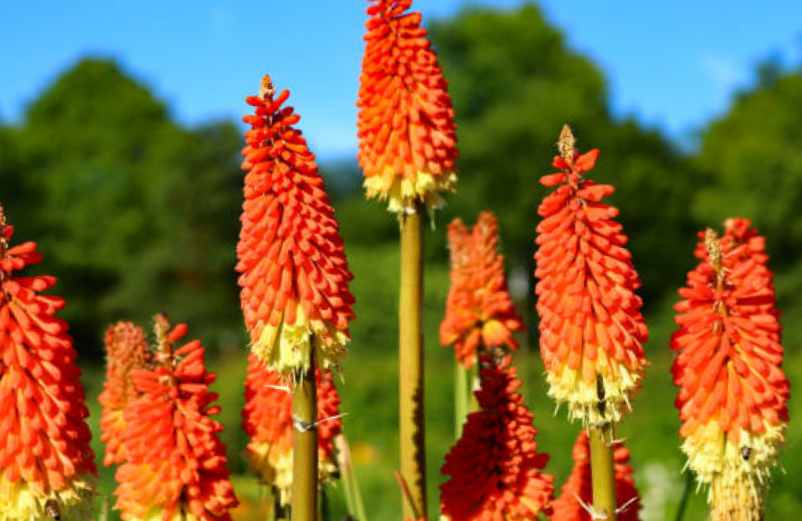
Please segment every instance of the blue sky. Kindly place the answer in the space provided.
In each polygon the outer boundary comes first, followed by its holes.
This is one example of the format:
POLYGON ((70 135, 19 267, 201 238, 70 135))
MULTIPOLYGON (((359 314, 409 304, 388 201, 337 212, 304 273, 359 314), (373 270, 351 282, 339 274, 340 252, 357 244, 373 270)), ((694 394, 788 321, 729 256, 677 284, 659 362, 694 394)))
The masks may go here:
MULTIPOLYGON (((304 118, 302 128, 323 160, 351 156, 355 147, 355 99, 361 55, 365 0, 164 1, 76 0, 71 2, 30 0, 26 2, 4 2, 0 24, 3 46, 0 52, 0 118, 17 121, 28 102, 61 71, 82 56, 90 54, 118 58, 129 72, 155 90, 182 123, 195 124, 211 118, 239 118, 246 110, 242 97, 254 91, 262 74, 269 71, 278 85, 293 90, 293 103, 304 118)), ((539 3, 550 20, 565 32, 572 47, 593 57, 608 75, 615 114, 635 115, 648 125, 659 127, 678 140, 685 140, 707 121, 726 109, 732 92, 750 83, 755 63, 772 54, 781 54, 788 63, 802 63, 802 2, 777 0, 758 8, 758 2, 713 0, 634 1, 546 0, 539 3)), ((509 8, 520 4, 521 0, 415 0, 415 7, 424 12, 425 19, 449 16, 466 4, 481 4, 509 8)))

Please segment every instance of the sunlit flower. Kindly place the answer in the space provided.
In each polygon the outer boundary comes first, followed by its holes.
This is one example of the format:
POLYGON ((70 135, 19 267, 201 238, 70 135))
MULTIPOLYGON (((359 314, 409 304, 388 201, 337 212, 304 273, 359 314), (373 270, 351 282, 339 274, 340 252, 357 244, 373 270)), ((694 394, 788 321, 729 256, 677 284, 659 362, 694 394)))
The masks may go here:
POLYGON ((107 329, 104 339, 107 359, 106 378, 103 391, 99 397, 101 408, 100 426, 101 430, 101 439, 105 445, 104 465, 120 464, 125 461, 124 436, 126 425, 124 418, 124 410, 127 403, 138 396, 130 378, 130 370, 144 367, 148 354, 148 345, 143 329, 129 322, 118 322, 107 329))
MULTIPOLYGON (((245 407, 243 411, 243 426, 250 439, 246 451, 246 455, 252 467, 259 475, 262 481, 275 487, 279 490, 282 503, 289 504, 293 474, 293 438, 292 399, 286 381, 280 374, 267 368, 255 355, 250 354, 245 386, 245 407)), ((339 416, 340 399, 330 372, 317 370, 317 412, 318 416, 317 433, 319 452, 319 470, 320 482, 328 481, 337 469, 334 452, 334 438, 342 431, 342 422, 339 416)))
POLYGON ((96 472, 90 441, 91 435, 85 419, 88 414, 72 341, 67 332, 68 325, 56 315, 66 304, 62 298, 42 293, 56 285, 55 277, 43 275, 24 275, 20 272, 43 261, 33 241, 11 246, 13 227, 7 224, 0 206, 0 441, 0 521, 52 521, 54 513, 63 520, 76 521, 90 518, 93 476, 96 472))
POLYGON ((541 185, 555 188, 541 203, 538 212, 543 219, 537 227, 536 278, 537 310, 540 316, 540 347, 550 388, 548 393, 559 403, 567 403, 570 417, 580 419, 586 424, 600 424, 618 420, 629 410, 631 397, 641 382, 646 362, 643 348, 648 332, 640 311, 642 300, 634 291, 641 285, 626 247, 627 239, 615 218, 619 211, 602 201, 615 190, 611 185, 597 184, 584 175, 594 167, 599 154, 596 149, 581 155, 574 149, 574 137, 566 125, 560 139, 560 155, 554 158, 553 165, 560 171, 541 178, 541 185))
POLYGON ((441 192, 454 190, 456 182, 455 165, 457 154, 454 114, 445 79, 422 24, 422 15, 417 12, 407 12, 413 0, 370 0, 358 100, 359 161, 365 176, 364 184, 368 197, 388 200, 390 210, 396 212, 414 212, 419 202, 434 208, 442 204, 441 192))
POLYGON ((782 370, 783 350, 772 274, 768 268, 765 241, 746 219, 731 219, 725 222, 725 235, 719 239, 712 229, 702 234, 695 253, 701 263, 688 274, 686 287, 679 291, 682 300, 675 306, 678 329, 672 338, 672 349, 677 353, 672 371, 679 393, 676 401, 682 423, 683 450, 688 455, 688 463, 701 483, 712 484, 710 499, 715 520, 755 521, 761 519, 762 498, 788 422, 789 383, 782 370))
MULTIPOLYGON (((553 510, 552 521, 594 521, 587 507, 593 504, 589 437, 584 429, 578 437, 573 448, 574 467, 569 477, 562 487, 560 497, 553 502, 553 510)), ((616 500, 619 510, 617 516, 617 521, 639 521, 638 513, 640 509, 640 500, 638 492, 635 486, 632 469, 629 463, 631 457, 628 450, 620 441, 613 444, 614 454, 614 468, 616 484, 616 500)))
POLYGON ((246 102, 255 107, 255 114, 243 118, 252 127, 247 133, 242 168, 246 171, 241 233, 237 251, 241 304, 255 354, 272 368, 284 372, 300 372, 308 368, 311 350, 315 346, 317 363, 326 368, 338 365, 349 339, 348 324, 353 315, 352 308, 353 298, 347 286, 351 278, 336 220, 314 157, 300 131, 293 127, 301 118, 289 107, 281 107, 290 95, 286 90, 276 96, 270 78, 266 75, 259 96, 248 97, 246 102))
POLYGON ((196 340, 174 347, 186 334, 188 328, 182 324, 172 329, 164 316, 157 316, 156 321, 157 347, 152 368, 132 370, 130 374, 138 396, 126 406, 124 415, 127 426, 125 446, 127 460, 117 471, 116 505, 124 521, 224 521, 230 519, 230 510, 237 506, 226 463, 226 451, 218 437, 223 426, 210 417, 220 411, 214 404, 218 396, 208 390, 216 375, 206 371, 203 346, 196 340))
POLYGON ((504 268, 504 257, 498 253, 498 229, 496 220, 492 212, 486 211, 481 213, 473 229, 467 228, 461 220, 455 219, 449 226, 448 233, 451 267, 451 284, 446 307, 446 315, 440 327, 440 341, 443 346, 454 345, 456 358, 463 365, 470 368, 476 363, 478 349, 482 346, 489 348, 505 346, 511 350, 517 349, 518 345, 511 333, 523 330, 523 323, 515 308, 508 291, 504 268))
POLYGON ((532 413, 527 409, 519 392, 521 385, 508 356, 497 366, 484 357, 480 371, 481 388, 475 392, 480 409, 468 415, 461 438, 447 455, 441 472, 451 478, 441 486, 441 513, 451 521, 493 521, 503 519, 507 521, 521 521, 535 519, 542 512, 548 514, 553 491, 553 478, 542 471, 548 461, 548 455, 537 452, 532 413))

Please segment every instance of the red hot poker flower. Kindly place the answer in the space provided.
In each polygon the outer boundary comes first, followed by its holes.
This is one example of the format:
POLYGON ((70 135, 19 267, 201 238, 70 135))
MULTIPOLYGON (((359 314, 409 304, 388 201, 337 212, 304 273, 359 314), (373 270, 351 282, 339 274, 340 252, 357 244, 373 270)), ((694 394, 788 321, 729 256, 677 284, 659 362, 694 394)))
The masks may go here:
POLYGON ((148 346, 144 331, 139 327, 130 322, 119 322, 106 329, 105 342, 107 361, 106 378, 103 391, 99 397, 101 408, 100 426, 101 430, 101 439, 106 445, 104 464, 108 466, 125 462, 124 437, 126 426, 124 418, 124 410, 127 403, 138 397, 130 377, 131 370, 144 367, 148 356, 148 346))
POLYGON ((537 452, 535 438, 537 431, 532 424, 534 416, 526 407, 519 392, 521 385, 508 356, 497 366, 484 357, 485 366, 480 369, 481 388, 475 392, 481 410, 468 415, 461 438, 448 454, 441 472, 451 478, 441 486, 441 512, 449 521, 494 521, 500 519, 519 521, 534 519, 542 512, 549 514, 553 489, 553 478, 542 471, 548 461, 548 455, 537 452))
MULTIPOLYGON (((574 466, 570 476, 561 489, 561 495, 553 504, 553 510, 552 521, 594 521, 586 507, 593 504, 589 438, 586 431, 582 431, 576 440, 573 450, 574 466)), ((619 509, 617 516, 618 521, 639 521, 638 513, 641 507, 639 495, 634 482, 633 471, 629 463, 630 457, 628 449, 620 442, 615 442, 614 447, 614 468, 616 483, 616 496, 619 509)))
POLYGON ((72 341, 67 332, 68 325, 56 315, 64 306, 63 298, 42 294, 56 284, 56 278, 44 275, 21 275, 23 270, 42 261, 42 257, 33 241, 11 246, 13 227, 7 224, 3 210, 0 206, 0 441, 0 519, 7 521, 44 521, 51 518, 48 510, 55 511, 63 519, 71 521, 90 518, 92 487, 92 477, 96 472, 93 453, 90 447, 91 434, 85 419, 88 414, 72 341))
POLYGON ((782 370, 783 352, 772 272, 768 268, 765 241, 746 219, 730 219, 725 224, 725 234, 720 240, 712 230, 702 233, 695 253, 701 263, 688 274, 687 285, 679 291, 682 300, 675 306, 678 327, 670 343, 676 354, 673 368, 674 382, 680 388, 676 402, 682 423, 683 449, 700 482, 712 484, 711 499, 714 520, 754 521, 760 519, 762 496, 783 439, 788 420, 789 383, 782 370))
MULTIPOLYGON (((250 438, 246 453, 251 465, 264 482, 275 486, 280 491, 280 499, 283 504, 289 504, 293 473, 293 442, 292 397, 287 388, 287 381, 278 373, 269 369, 252 353, 248 360, 248 368, 245 385, 245 406, 242 413, 244 429, 250 438)), ((331 478, 337 468, 334 456, 334 438, 342 432, 342 422, 339 416, 340 399, 335 386, 331 372, 317 370, 317 398, 319 462, 320 483, 331 478)))
POLYGON ((489 210, 481 213, 473 229, 468 228, 457 218, 450 224, 448 232, 451 266, 451 285, 447 301, 446 314, 440 328, 440 339, 442 346, 454 345, 457 360, 466 367, 471 368, 476 362, 480 346, 491 348, 505 346, 514 351, 518 346, 511 333, 523 330, 523 323, 515 308, 508 291, 504 269, 504 257, 498 253, 498 228, 495 216, 489 210))
POLYGON ((417 12, 408 12, 413 0, 369 0, 365 53, 363 58, 358 103, 359 161, 365 175, 364 185, 368 197, 388 200, 392 212, 414 212, 419 202, 435 208, 442 203, 441 192, 454 190, 456 182, 455 165, 457 153, 453 107, 447 89, 447 84, 421 22, 423 17, 417 12))
POLYGON ((300 131, 293 127, 300 120, 291 107, 282 107, 290 93, 285 90, 276 97, 270 78, 266 76, 259 96, 250 96, 246 101, 255 108, 255 113, 243 119, 252 127, 247 133, 242 168, 246 171, 241 233, 237 250, 241 302, 246 325, 250 333, 253 352, 271 368, 284 372, 299 372, 308 368, 310 351, 314 346, 318 363, 327 368, 338 365, 345 352, 345 346, 349 339, 348 325, 353 316, 352 308, 353 298, 348 288, 352 276, 348 269, 342 239, 314 157, 300 131))
POLYGON ((566 125, 560 139, 560 154, 552 162, 559 172, 542 177, 541 185, 557 188, 545 197, 537 212, 543 219, 537 227, 536 277, 537 310, 540 316, 540 346, 550 388, 549 393, 559 403, 567 403, 570 417, 581 419, 585 424, 596 425, 619 420, 629 409, 630 398, 639 386, 646 364, 643 346, 649 334, 640 311, 643 302, 634 292, 641 285, 626 247, 627 239, 619 223, 614 220, 619 211, 602 201, 615 190, 611 185, 598 184, 584 177, 594 166, 600 151, 595 149, 581 156, 576 151, 570 129, 566 125))
POLYGON ((125 442, 127 461, 115 472, 118 485, 115 493, 123 521, 161 519, 165 521, 183 519, 184 514, 195 521, 225 521, 231 519, 230 510, 238 505, 229 477, 224 447, 217 436, 223 426, 210 417, 220 411, 214 404, 218 396, 208 390, 216 375, 206 371, 203 346, 196 339, 174 349, 174 344, 185 336, 188 328, 183 323, 172 329, 164 316, 156 316, 157 349, 152 368, 132 370, 130 375, 139 396, 125 407, 125 420, 128 425, 125 442))

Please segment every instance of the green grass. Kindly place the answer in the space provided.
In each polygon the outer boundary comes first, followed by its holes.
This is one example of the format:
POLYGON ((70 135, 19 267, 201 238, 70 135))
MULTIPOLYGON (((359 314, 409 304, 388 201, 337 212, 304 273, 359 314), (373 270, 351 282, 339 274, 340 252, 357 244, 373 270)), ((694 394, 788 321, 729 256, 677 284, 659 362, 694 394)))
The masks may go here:
MULTIPOLYGON (((369 518, 375 521, 399 518, 400 494, 392 473, 397 469, 397 282, 398 258, 395 245, 382 245, 372 248, 349 248, 349 259, 355 278, 352 289, 357 298, 356 319, 352 327, 353 341, 343 372, 342 391, 345 430, 349 439, 369 518)), ((651 362, 643 388, 633 404, 634 411, 620 427, 619 434, 631 449, 638 487, 647 506, 645 521, 673 519, 682 488, 684 458, 679 448, 677 413, 673 403, 676 394, 670 375, 671 354, 667 342, 673 329, 671 300, 652 307, 647 317, 651 332, 646 354, 651 362)), ((427 265, 425 294, 427 462, 428 468, 430 519, 437 519, 438 496, 437 487, 443 479, 439 472, 444 456, 453 442, 453 352, 439 347, 437 331, 449 282, 445 265, 427 265)), ((209 361, 210 368, 219 374, 214 387, 224 408, 219 418, 227 426, 222 436, 228 447, 230 462, 239 496, 248 503, 236 519, 260 519, 256 506, 264 493, 248 476, 241 456, 246 440, 239 426, 246 353, 244 347, 233 346, 226 348, 217 346, 219 355, 209 361)), ((571 448, 579 427, 568 423, 563 410, 554 415, 554 405, 547 396, 541 363, 537 352, 525 344, 515 359, 528 402, 535 414, 538 448, 552 455, 547 470, 556 476, 559 487, 571 468, 571 448)), ((802 481, 793 478, 802 471, 802 404, 792 399, 788 442, 782 453, 783 471, 777 471, 768 501, 767 519, 786 519, 802 510, 802 481)), ((802 332, 791 326, 786 335, 786 368, 793 385, 802 382, 802 332)), ((84 375, 90 402, 92 429, 97 434, 98 407, 96 400, 101 384, 102 370, 89 368, 84 375)), ((686 521, 706 520, 704 491, 691 497, 686 521)), ((341 519, 344 511, 343 491, 335 487, 330 494, 335 519, 341 519)), ((114 487, 112 472, 102 469, 99 484, 101 494, 110 494, 114 487)), ((96 434, 93 446, 99 455, 103 454, 96 434)))

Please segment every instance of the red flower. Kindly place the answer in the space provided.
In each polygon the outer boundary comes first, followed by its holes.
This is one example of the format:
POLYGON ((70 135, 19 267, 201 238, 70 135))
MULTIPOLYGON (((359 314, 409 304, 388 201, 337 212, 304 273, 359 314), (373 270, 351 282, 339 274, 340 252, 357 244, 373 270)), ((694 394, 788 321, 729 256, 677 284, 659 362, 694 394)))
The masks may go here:
MULTIPOLYGON (((593 505, 589 438, 586 431, 582 431, 578 437, 573 449, 574 466, 570 476, 561 489, 561 495, 553 504, 553 510, 552 521, 594 521, 585 506, 593 505)), ((616 483, 616 495, 619 512, 617 516, 618 521, 639 521, 638 513, 641 507, 639 495, 635 485, 632 468, 629 464, 630 456, 628 449, 620 442, 614 443, 614 467, 616 483)))
POLYGON ((42 293, 55 286, 56 278, 44 275, 22 275, 25 268, 42 262, 42 257, 33 241, 10 247, 14 227, 6 224, 5 216, 0 206, 0 440, 0 518, 11 521, 45 520, 46 506, 58 511, 65 519, 88 518, 92 495, 91 476, 95 474, 94 455, 90 447, 91 434, 85 419, 88 414, 72 341, 67 332, 68 325, 56 315, 66 304, 62 298, 42 293))
POLYGON ((105 343, 107 359, 106 379, 104 383, 104 389, 98 398, 101 405, 101 417, 100 421, 101 439, 106 446, 104 461, 104 465, 108 466, 125 462, 124 436, 126 425, 123 414, 126 404, 138 396, 129 376, 131 370, 144 367, 148 356, 148 346, 143 329, 129 322, 118 322, 106 330, 105 343))
POLYGON ((127 460, 117 471, 116 507, 121 510, 122 520, 158 519, 171 520, 184 513, 199 521, 222 521, 231 519, 230 510, 238 505, 229 477, 224 447, 217 436, 223 426, 210 417, 220 411, 214 404, 218 396, 207 388, 216 377, 205 369, 204 347, 196 339, 177 348, 173 347, 187 332, 187 325, 181 324, 172 329, 164 316, 158 316, 156 320, 157 348, 152 369, 133 369, 130 375, 139 397, 127 404, 124 415, 127 426, 125 442, 127 460))
POLYGON ((789 383, 782 370, 783 352, 772 272, 768 268, 764 240, 746 219, 730 219, 725 224, 725 234, 720 240, 711 229, 701 235, 695 254, 701 263, 688 274, 687 286, 679 291, 682 300, 675 306, 678 329, 672 338, 672 349, 677 353, 672 371, 679 393, 676 401, 682 423, 683 448, 689 459, 689 464, 702 483, 712 483, 712 500, 714 519, 758 520, 761 514, 761 495, 783 439, 788 420, 789 383))
MULTIPOLYGON (((293 473, 292 446, 293 423, 292 418, 292 396, 286 387, 287 383, 280 374, 267 368, 257 357, 251 354, 248 360, 248 369, 245 386, 245 406, 243 410, 243 426, 250 439, 246 453, 248 459, 263 481, 279 489, 283 503, 289 504, 293 473)), ((319 450, 319 473, 322 482, 330 478, 336 470, 334 455, 334 438, 342 432, 342 422, 339 416, 340 399, 330 372, 317 370, 317 407, 318 421, 317 430, 319 450)))
POLYGON ((584 176, 594 167, 599 151, 595 149, 581 156, 576 152, 571 131, 566 125, 560 139, 561 154, 552 162, 559 172, 542 177, 541 184, 557 188, 545 197, 537 212, 543 219, 537 227, 536 276, 539 280, 536 289, 541 351, 550 387, 549 394, 560 403, 567 403, 570 417, 580 418, 585 424, 599 424, 618 420, 630 408, 630 398, 639 386, 647 362, 643 348, 648 332, 640 311, 642 300, 634 293, 640 284, 626 245, 628 239, 615 219, 619 211, 602 201, 614 191, 613 186, 597 184, 584 176))
POLYGON ((446 314, 440 328, 440 339, 442 346, 454 345, 456 357, 460 363, 469 368, 475 364, 480 346, 491 348, 506 346, 511 350, 517 349, 518 345, 511 333, 523 330, 523 323, 515 308, 508 291, 504 270, 504 257, 498 253, 498 231, 495 217, 490 211, 481 213, 473 229, 469 229, 457 218, 450 224, 448 233, 451 262, 451 285, 447 301, 446 314))
POLYGON ((351 278, 333 209, 326 194, 314 157, 300 131, 293 127, 300 120, 291 107, 281 107, 290 95, 286 90, 274 98, 274 88, 266 75, 260 95, 247 98, 247 102, 255 108, 255 114, 243 118, 252 127, 247 133, 242 168, 246 171, 241 233, 237 251, 242 310, 251 338, 253 352, 272 368, 284 372, 302 371, 308 367, 311 347, 316 347, 317 359, 324 367, 338 366, 349 338, 348 325, 352 315, 353 298, 347 286, 351 278))
POLYGON ((522 521, 536 518, 540 512, 549 513, 553 489, 553 478, 542 471, 548 461, 548 455, 537 452, 535 438, 537 431, 532 425, 533 415, 526 407, 518 391, 521 386, 508 356, 497 366, 490 363, 480 369, 481 388, 475 392, 481 410, 468 415, 461 438, 448 454, 441 472, 451 478, 441 486, 441 513, 451 521, 495 521, 501 519, 508 521, 522 521))
POLYGON ((411 6, 412 0, 370 0, 365 47, 358 100, 359 161, 365 175, 366 196, 389 200, 390 211, 416 211, 416 204, 422 202, 431 207, 441 204, 441 191, 453 191, 456 182, 455 165, 457 154, 454 114, 446 82, 421 22, 423 17, 417 12, 406 12, 411 6))

